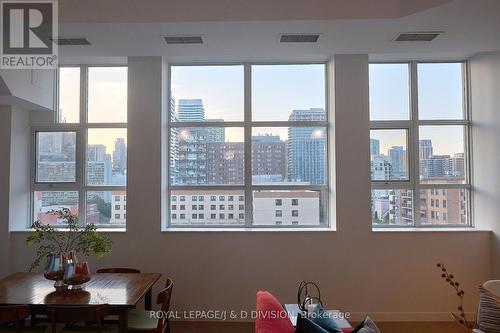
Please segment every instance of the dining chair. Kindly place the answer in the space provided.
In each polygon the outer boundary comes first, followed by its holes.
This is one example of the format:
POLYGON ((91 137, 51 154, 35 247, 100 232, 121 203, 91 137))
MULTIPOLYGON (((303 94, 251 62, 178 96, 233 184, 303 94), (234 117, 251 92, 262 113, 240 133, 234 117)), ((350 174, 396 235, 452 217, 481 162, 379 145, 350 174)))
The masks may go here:
POLYGON ((99 269, 95 272, 100 273, 141 273, 141 271, 137 269, 129 268, 101 268, 103 269, 99 269))
POLYGON ((47 309, 48 317, 51 324, 51 333, 57 333, 57 323, 63 323, 65 325, 61 332, 94 332, 101 333, 109 330, 104 328, 103 321, 104 317, 109 314, 109 308, 107 304, 101 304, 99 305, 69 306, 48 306, 47 309), (80 322, 83 325, 75 325, 80 322), (92 322, 92 326, 88 324, 92 322))
POLYGON ((166 286, 158 295, 157 300, 157 304, 161 304, 161 313, 154 317, 151 315, 150 311, 134 310, 130 310, 128 313, 128 332, 131 333, 135 332, 138 333, 170 333, 170 328, 168 316, 168 312, 170 307, 170 302, 172 293, 173 283, 172 279, 167 279, 166 286))
POLYGON ((36 331, 43 332, 46 328, 46 326, 26 327, 25 322, 30 314, 28 305, 17 305, 15 306, 0 306, 0 332, 32 332, 36 331))

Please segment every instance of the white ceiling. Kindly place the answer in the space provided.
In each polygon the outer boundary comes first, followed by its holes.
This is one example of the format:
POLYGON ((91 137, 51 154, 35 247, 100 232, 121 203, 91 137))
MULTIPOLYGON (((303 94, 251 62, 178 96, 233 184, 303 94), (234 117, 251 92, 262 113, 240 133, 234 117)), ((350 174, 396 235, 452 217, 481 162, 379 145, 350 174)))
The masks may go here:
MULTIPOLYGON (((88 37, 94 46, 78 46, 60 47, 59 52, 64 62, 86 61, 90 57, 102 57, 101 59, 112 57, 163 55, 171 62, 181 63, 190 62, 229 62, 252 61, 264 62, 283 61, 324 61, 330 59, 334 54, 347 53, 369 53, 372 60, 400 60, 413 59, 434 60, 466 58, 478 52, 500 51, 500 0, 456 0, 416 13, 398 18, 368 19, 300 20, 193 22, 145 23, 65 23, 60 25, 60 35, 66 37, 88 37), (444 31, 445 33, 432 42, 411 43, 407 42, 399 43, 391 41, 398 32, 411 32, 413 31, 444 31), (279 33, 320 33, 321 36, 317 44, 287 45, 278 43, 279 33), (201 34, 205 42, 201 45, 165 45, 161 35, 201 34)), ((420 2, 430 4, 432 0, 413 0, 414 5, 420 2)), ((380 16, 380 12, 374 7, 374 16, 380 16)), ((410 6, 406 6, 414 11, 418 6, 410 6)), ((359 13, 366 16, 366 8, 359 13)), ((81 16, 72 17, 75 22, 81 16)), ((141 21, 146 21, 141 13, 141 21)), ((338 2, 342 0, 328 0, 338 2)), ((145 3, 149 0, 140 0, 145 3)))
POLYGON ((59 9, 60 21, 66 23, 141 23, 164 22, 231 21, 299 20, 363 19, 388 18, 398 18, 449 2, 454 0, 329 0, 182 0, 69 0, 59 1, 59 9))

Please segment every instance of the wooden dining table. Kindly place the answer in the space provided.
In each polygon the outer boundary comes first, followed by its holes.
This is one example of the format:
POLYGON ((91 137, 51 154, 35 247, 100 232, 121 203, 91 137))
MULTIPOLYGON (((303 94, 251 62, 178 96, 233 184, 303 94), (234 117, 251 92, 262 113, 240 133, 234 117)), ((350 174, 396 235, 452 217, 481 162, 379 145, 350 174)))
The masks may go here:
POLYGON ((76 305, 109 304, 110 313, 119 316, 119 333, 127 333, 128 310, 135 308, 140 299, 145 298, 145 309, 151 309, 152 287, 162 276, 158 273, 101 273, 92 275, 92 279, 84 285, 83 290, 76 290, 56 291, 53 285, 54 281, 47 280, 41 273, 18 272, 0 280, 0 305, 29 305, 33 313, 45 313, 47 305, 76 305))

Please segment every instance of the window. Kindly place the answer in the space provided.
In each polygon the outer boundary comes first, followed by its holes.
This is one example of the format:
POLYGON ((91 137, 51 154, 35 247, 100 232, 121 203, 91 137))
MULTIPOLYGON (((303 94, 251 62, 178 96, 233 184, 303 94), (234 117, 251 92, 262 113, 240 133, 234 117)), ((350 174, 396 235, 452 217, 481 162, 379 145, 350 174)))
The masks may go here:
MULTIPOLYGON (((283 225, 291 225, 292 205, 297 207, 299 199, 309 203, 303 217, 294 219, 298 226, 319 227, 328 226, 327 216, 329 179, 327 138, 329 129, 326 96, 326 68, 325 64, 277 65, 244 65, 187 66, 170 66, 170 113, 168 124, 169 185, 167 198, 201 192, 209 196, 219 210, 226 208, 229 214, 219 214, 217 219, 198 221, 196 225, 251 227, 273 225, 275 211, 272 206, 283 207, 283 225), (221 203, 239 200, 238 214, 230 215, 228 207, 222 208, 221 203)), ((167 226, 190 226, 189 221, 168 221, 167 226)))
POLYGON ((275 216, 278 217, 282 217, 282 210, 276 210, 275 212, 275 216))
POLYGON ((469 120, 467 104, 468 92, 465 63, 425 63, 411 62, 402 64, 370 64, 370 118, 371 122, 370 141, 370 156, 372 183, 372 223, 374 227, 393 226, 471 226, 469 212, 470 202, 469 151, 469 120))
POLYGON ((34 143, 34 173, 31 178, 33 216, 32 221, 37 219, 42 222, 57 225, 63 223, 45 213, 64 207, 79 215, 80 222, 93 223, 100 228, 109 227, 124 227, 126 222, 126 206, 119 203, 126 202, 127 146, 127 67, 113 66, 104 67, 92 66, 59 67, 58 76, 58 104, 54 127, 39 129, 33 127, 34 143))
POLYGON ((297 210, 292 210, 292 217, 298 217, 299 215, 299 211, 297 210))
POLYGON ((176 205, 172 205, 171 208, 172 210, 176 210, 177 208, 177 206, 176 205))

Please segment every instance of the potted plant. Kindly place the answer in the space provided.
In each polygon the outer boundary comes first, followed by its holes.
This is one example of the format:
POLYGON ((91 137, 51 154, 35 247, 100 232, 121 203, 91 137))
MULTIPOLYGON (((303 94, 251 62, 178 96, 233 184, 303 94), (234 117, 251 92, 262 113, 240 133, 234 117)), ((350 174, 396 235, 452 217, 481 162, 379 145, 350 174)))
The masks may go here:
POLYGON ((38 245, 35 258, 30 267, 30 271, 38 267, 44 258, 48 258, 47 265, 44 272, 46 278, 56 281, 55 285, 56 289, 65 285, 62 282, 65 266, 69 261, 72 263, 76 262, 75 254, 80 254, 86 256, 93 254, 100 258, 110 253, 112 245, 112 241, 109 237, 97 232, 97 227, 93 224, 88 224, 83 226, 79 223, 78 216, 72 213, 66 208, 51 211, 46 214, 55 215, 64 222, 64 226, 59 228, 36 221, 30 226, 34 231, 28 236, 26 242, 28 246, 38 245))

